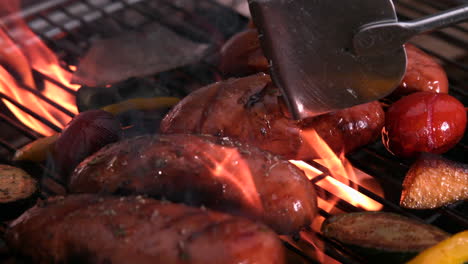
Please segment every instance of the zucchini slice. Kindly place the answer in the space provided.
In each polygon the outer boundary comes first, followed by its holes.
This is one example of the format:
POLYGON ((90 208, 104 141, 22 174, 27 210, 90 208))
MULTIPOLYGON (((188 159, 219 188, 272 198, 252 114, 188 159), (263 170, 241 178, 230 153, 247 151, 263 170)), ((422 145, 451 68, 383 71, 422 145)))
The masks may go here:
POLYGON ((20 215, 24 211, 35 204, 35 199, 38 193, 38 188, 37 181, 22 169, 7 165, 0 165, 0 220, 7 220, 12 219, 20 215))
POLYGON ((327 219, 322 226, 322 232, 325 237, 334 239, 364 256, 373 263, 403 263, 416 255, 420 252, 436 244, 449 237, 447 233, 433 226, 405 217, 393 213, 377 212, 364 212, 360 213, 352 213, 333 216, 327 219))

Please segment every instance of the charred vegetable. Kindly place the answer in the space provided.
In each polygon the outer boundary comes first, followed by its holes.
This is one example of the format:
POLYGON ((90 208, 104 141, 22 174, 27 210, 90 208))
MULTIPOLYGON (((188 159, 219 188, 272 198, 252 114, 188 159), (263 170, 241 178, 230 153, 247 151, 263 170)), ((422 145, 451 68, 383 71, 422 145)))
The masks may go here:
POLYGON ((468 231, 464 231, 453 236, 424 251, 415 258, 406 264, 425 264, 429 263, 446 264, 460 264, 468 262, 468 231))
POLYGON ((192 41, 188 38, 184 38, 158 23, 151 23, 139 28, 139 32, 127 32, 116 37, 112 38, 102 39, 95 41, 84 57, 80 62, 78 68, 73 77, 73 81, 77 83, 89 86, 102 86, 122 81, 132 77, 139 77, 146 76, 174 69, 200 61, 207 51, 209 45, 192 41))
POLYGON ((34 204, 38 188, 37 182, 27 173, 22 169, 7 165, 0 165, 0 220, 12 219, 16 217, 29 207, 34 204))
POLYGON ((34 207, 12 224, 6 235, 7 242, 14 251, 32 260, 32 263, 86 263, 93 264, 102 263, 125 264, 131 263, 198 264, 222 263, 231 264, 243 263, 276 264, 284 263, 284 250, 279 239, 268 227, 242 218, 186 206, 139 197, 120 198, 116 197, 102 197, 85 195, 56 198, 45 205, 34 207))
POLYGON ((352 213, 333 216, 329 218, 323 223, 322 228, 323 235, 336 240, 344 244, 368 257, 374 263, 402 263, 413 257, 418 253, 434 245, 447 238, 449 235, 433 226, 422 223, 396 214, 380 212, 364 212, 362 213, 352 213))
POLYGON ((468 164, 463 164, 451 161, 437 155, 424 154, 412 165, 405 178, 403 184, 403 189, 400 203, 402 207, 414 209, 428 209, 440 207, 460 200, 468 200, 468 164))
POLYGON ((453 97, 449 95, 429 92, 417 92, 403 98, 394 103, 388 110, 385 117, 385 127, 383 133, 383 142, 389 151, 398 156, 403 157, 412 157, 416 156, 422 152, 427 152, 440 154, 446 152, 458 143, 464 135, 467 121, 467 114, 463 104, 453 97))
POLYGON ((55 143, 53 150, 53 157, 57 170, 61 175, 63 181, 67 182, 69 173, 84 159, 104 146, 108 144, 119 140, 121 133, 120 122, 111 114, 102 110, 91 110, 82 113, 75 117, 65 128, 55 143))

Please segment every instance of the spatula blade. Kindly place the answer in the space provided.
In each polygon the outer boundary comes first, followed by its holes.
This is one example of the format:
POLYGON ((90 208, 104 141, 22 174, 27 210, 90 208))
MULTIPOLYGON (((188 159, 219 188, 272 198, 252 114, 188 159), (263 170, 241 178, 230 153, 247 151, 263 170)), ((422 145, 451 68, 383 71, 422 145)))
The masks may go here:
POLYGON ((249 2, 254 22, 258 28, 261 44, 266 56, 270 62, 270 70, 273 79, 285 96, 289 107, 295 119, 302 119, 332 111, 345 108, 379 99, 391 93, 399 84, 406 69, 406 55, 403 47, 388 52, 363 56, 358 56, 353 53, 353 36, 363 26, 370 23, 386 21, 397 21, 395 10, 391 0, 342 0, 338 1, 322 0, 250 0, 249 2))

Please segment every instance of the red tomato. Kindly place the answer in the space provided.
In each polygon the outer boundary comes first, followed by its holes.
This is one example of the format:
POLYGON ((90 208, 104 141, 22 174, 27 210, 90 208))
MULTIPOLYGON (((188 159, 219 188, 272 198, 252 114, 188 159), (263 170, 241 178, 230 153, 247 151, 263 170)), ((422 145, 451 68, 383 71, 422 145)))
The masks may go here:
POLYGON ((446 152, 459 142, 463 136, 466 128, 467 117, 465 107, 455 98, 446 94, 439 94, 431 92, 418 92, 407 96, 394 103, 389 109, 386 114, 385 127, 383 131, 383 142, 389 151, 398 156, 405 157, 413 157, 422 152, 427 152, 440 154, 446 152))

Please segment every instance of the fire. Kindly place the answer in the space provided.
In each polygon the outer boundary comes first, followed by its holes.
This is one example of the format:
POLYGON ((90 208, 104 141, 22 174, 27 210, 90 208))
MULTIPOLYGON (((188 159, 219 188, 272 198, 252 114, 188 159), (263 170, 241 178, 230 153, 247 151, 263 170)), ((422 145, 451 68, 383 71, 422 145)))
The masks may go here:
POLYGON ((226 188, 234 188, 241 193, 241 199, 244 199, 250 205, 256 208, 257 212, 262 212, 263 208, 250 168, 247 162, 240 154, 236 148, 231 148, 223 146, 215 151, 217 153, 205 153, 203 158, 209 161, 206 167, 208 168, 214 177, 224 178, 222 179, 230 184, 226 188))
MULTIPOLYGON (((382 209, 382 205, 353 188, 353 183, 361 183, 360 179, 356 176, 356 171, 347 159, 342 154, 338 156, 334 152, 318 134, 315 130, 305 130, 301 135, 304 140, 305 147, 314 148, 317 153, 321 153, 321 159, 316 161, 328 169, 332 177, 328 176, 317 182, 317 185, 325 189, 336 196, 336 199, 325 201, 319 198, 319 206, 328 213, 332 210, 339 199, 344 200, 353 205, 369 211, 376 211, 382 209)), ((291 162, 303 170, 309 179, 312 179, 324 173, 323 172, 307 163, 303 161, 297 161, 291 160, 291 162)), ((374 187, 374 191, 381 195, 381 189, 378 187, 374 187)))
MULTIPOLYGON (((52 100, 72 114, 77 114, 77 109, 75 103, 75 96, 61 88, 51 82, 45 81, 43 87, 36 84, 33 73, 33 69, 41 73, 73 90, 77 90, 80 85, 72 85, 70 82, 72 74, 61 67, 59 61, 53 52, 31 31, 26 23, 22 20, 11 20, 0 25, 0 92, 30 109, 57 127, 62 128, 70 121, 71 117, 55 107, 49 104, 34 94, 34 91, 47 98, 52 100)), ((16 117, 28 127, 43 135, 50 135, 56 132, 52 128, 22 110, 6 99, 1 99, 16 117)), ((7 4, 2 4, 3 13, 7 12, 11 14, 18 10, 18 5, 17 1, 12 1, 7 4)))

